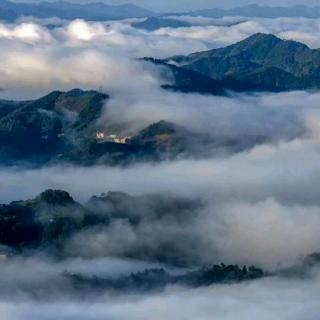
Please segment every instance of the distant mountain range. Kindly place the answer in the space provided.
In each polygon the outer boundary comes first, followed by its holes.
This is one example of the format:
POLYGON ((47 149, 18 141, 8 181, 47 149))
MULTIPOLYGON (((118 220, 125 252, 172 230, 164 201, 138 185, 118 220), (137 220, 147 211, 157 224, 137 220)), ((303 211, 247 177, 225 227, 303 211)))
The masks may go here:
MULTIPOLYGON (((172 17, 150 17, 142 21, 132 23, 132 26, 136 28, 146 30, 151 32, 163 28, 185 28, 195 26, 203 26, 203 24, 195 22, 188 22, 183 20, 183 18, 179 19, 176 15, 172 17)), ((205 25, 216 26, 222 26, 229 27, 240 24, 246 21, 245 19, 240 19, 240 18, 233 21, 227 21, 217 19, 212 21, 208 21, 205 25)))
POLYGON ((156 14, 155 13, 132 4, 114 5, 110 5, 100 2, 84 4, 69 3, 65 1, 33 3, 13 2, 5 0, 1 0, 0 5, 0 19, 10 21, 12 21, 22 16, 33 16, 39 18, 43 18, 58 17, 62 19, 70 20, 79 18, 87 20, 98 21, 123 19, 128 18, 139 18, 153 16, 156 14))
MULTIPOLYGON (((254 5, 244 6, 226 10, 220 9, 210 9, 179 13, 170 13, 160 14, 129 3, 121 5, 108 5, 102 2, 98 2, 83 4, 70 3, 65 1, 29 3, 19 2, 12 2, 8 0, 1 0, 0 7, 0 20, 12 21, 23 16, 33 16, 39 18, 59 17, 60 18, 70 20, 78 18, 94 21, 115 20, 128 18, 159 17, 163 17, 171 15, 180 15, 201 16, 213 18, 219 18, 227 16, 258 17, 268 18, 287 17, 295 17, 320 18, 320 7, 310 7, 302 5, 287 7, 274 7, 254 5)), ((156 21, 157 24, 162 23, 176 26, 178 22, 172 21, 156 21)), ((148 26, 152 22, 154 28, 155 21, 147 21, 148 26)), ((188 23, 181 23, 184 25, 188 23)))
POLYGON ((176 56, 163 60, 145 59, 154 63, 164 65, 171 69, 176 83, 165 86, 169 89, 185 92, 195 92, 213 94, 220 94, 228 90, 237 91, 267 91, 276 92, 294 90, 316 90, 320 88, 320 49, 313 50, 304 44, 294 41, 281 39, 273 35, 257 33, 242 41, 224 48, 195 53, 187 56, 176 56))
POLYGON ((132 26, 139 29, 143 29, 149 31, 153 31, 157 30, 161 28, 176 28, 187 27, 191 27, 190 23, 175 19, 162 17, 164 18, 153 17, 150 17, 143 21, 134 23, 133 22, 132 26))
POLYGON ((320 17, 320 6, 314 7, 309 7, 304 5, 288 6, 286 7, 282 6, 264 6, 253 4, 251 5, 243 6, 230 9, 212 9, 200 10, 189 12, 183 13, 186 15, 197 16, 201 16, 213 18, 219 18, 227 16, 257 17, 266 18, 293 17, 318 18, 320 17))

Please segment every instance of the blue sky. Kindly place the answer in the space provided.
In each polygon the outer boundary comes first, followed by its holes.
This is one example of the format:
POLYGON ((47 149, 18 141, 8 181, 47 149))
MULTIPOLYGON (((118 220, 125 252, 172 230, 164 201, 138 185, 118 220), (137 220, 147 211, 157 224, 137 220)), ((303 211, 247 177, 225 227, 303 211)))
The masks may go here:
MULTIPOLYGON (((313 6, 320 5, 320 0, 261 0, 257 1, 253 0, 66 0, 66 1, 78 3, 91 2, 95 2, 99 1, 111 4, 134 3, 151 9, 160 11, 177 10, 184 11, 188 10, 197 9, 219 7, 232 7, 250 4, 254 3, 258 4, 279 5, 288 5, 301 4, 313 6)), ((31 2, 40 1, 42 0, 15 0, 18 2, 31 2)))

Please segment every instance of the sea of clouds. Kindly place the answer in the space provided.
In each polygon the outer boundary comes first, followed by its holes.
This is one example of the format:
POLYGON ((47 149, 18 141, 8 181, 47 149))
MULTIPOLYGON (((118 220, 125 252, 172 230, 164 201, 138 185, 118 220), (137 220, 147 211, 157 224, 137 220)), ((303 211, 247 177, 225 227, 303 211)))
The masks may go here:
POLYGON ((68 90, 78 86, 84 89, 101 89, 111 95, 98 125, 125 125, 128 131, 137 130, 155 121, 164 120, 174 122, 193 131, 224 139, 254 139, 262 136, 266 142, 232 155, 211 154, 207 158, 170 161, 156 164, 140 164, 124 168, 95 166, 91 168, 58 166, 37 169, 13 168, 0 168, 0 203, 31 198, 48 188, 67 190, 78 201, 84 203, 90 196, 114 190, 136 195, 151 193, 169 194, 202 200, 204 206, 182 224, 178 221, 149 223, 137 230, 126 224, 117 225, 112 229, 83 233, 71 241, 69 249, 75 256, 72 260, 58 263, 42 256, 5 262, 1 267, 0 284, 0 312, 2 320, 49 319, 73 320, 78 319, 210 319, 313 320, 318 316, 319 276, 317 272, 309 279, 289 279, 273 277, 249 283, 194 289, 170 288, 160 295, 113 298, 108 297, 96 302, 79 302, 69 297, 62 301, 58 293, 47 301, 40 302, 25 294, 30 286, 57 283, 57 275, 65 270, 86 272, 90 274, 115 275, 154 266, 153 262, 123 260, 122 253, 134 246, 148 245, 152 249, 165 240, 172 243, 192 261, 201 264, 224 263, 254 264, 269 270, 294 265, 306 255, 320 250, 320 158, 320 94, 316 92, 241 94, 218 97, 166 92, 160 86, 171 77, 165 71, 136 60, 145 56, 161 58, 224 46, 241 40, 257 32, 272 33, 282 38, 302 41, 312 48, 320 47, 320 20, 283 18, 275 19, 213 19, 178 17, 193 24, 190 28, 165 28, 152 32, 135 29, 130 25, 131 21, 96 23, 77 20, 69 22, 56 19, 43 20, 26 18, 11 24, 0 23, 0 98, 5 99, 29 99, 39 97, 53 90, 68 90), (190 239, 194 246, 186 246, 190 239))
MULTIPOLYGON (((85 88, 97 88, 102 87, 109 92, 116 92, 126 89, 136 90, 136 85, 144 88, 146 93, 152 87, 157 86, 161 80, 134 59, 146 56, 164 58, 179 54, 188 54, 194 52, 227 45, 243 39, 257 32, 272 33, 280 37, 304 42, 312 48, 319 48, 320 20, 283 18, 275 19, 258 19, 244 20, 239 17, 239 23, 232 23, 224 18, 219 24, 216 19, 211 20, 205 19, 205 25, 174 29, 164 28, 151 33, 131 27, 131 21, 98 23, 79 20, 69 22, 56 19, 40 20, 25 19, 12 24, 0 23, 0 44, 1 48, 0 85, 2 98, 33 98, 54 89, 68 89, 79 86, 85 88)), ((187 20, 203 22, 203 18, 185 18, 187 20)))

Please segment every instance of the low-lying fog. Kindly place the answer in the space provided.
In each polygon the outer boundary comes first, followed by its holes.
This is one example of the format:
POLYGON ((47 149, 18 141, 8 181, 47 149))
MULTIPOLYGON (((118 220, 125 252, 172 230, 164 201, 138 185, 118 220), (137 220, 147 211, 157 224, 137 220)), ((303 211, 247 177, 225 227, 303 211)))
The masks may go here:
POLYGON ((103 297, 95 302, 77 301, 67 300, 48 303, 44 302, 40 303, 32 300, 22 301, 5 301, 0 302, 1 316, 2 320, 22 320, 26 319, 43 320, 52 320, 57 319, 76 320, 129 319, 145 320, 150 319, 160 320, 165 319, 226 319, 230 320, 247 319, 278 320, 299 319, 310 320, 317 319, 319 311, 319 304, 318 300, 320 284, 318 273, 313 279, 295 280, 289 280, 274 277, 249 283, 230 285, 218 285, 203 289, 185 290, 181 288, 168 288, 165 293, 148 296, 134 296, 117 298, 103 297))
POLYGON ((218 285, 197 289, 170 287, 160 294, 121 296, 101 296, 95 301, 82 301, 64 294, 64 284, 60 276, 65 271, 104 276, 115 276, 160 266, 156 261, 141 261, 122 259, 121 249, 144 241, 152 247, 165 238, 180 248, 185 244, 184 254, 198 260, 199 264, 220 263, 254 264, 268 271, 295 265, 308 254, 320 251, 320 139, 319 110, 320 94, 315 92, 297 92, 273 94, 244 94, 227 97, 213 97, 191 94, 169 93, 159 88, 163 82, 162 71, 134 60, 144 56, 165 57, 219 47, 241 40, 256 32, 272 33, 284 38, 302 41, 314 48, 320 47, 320 21, 311 19, 249 19, 227 27, 223 21, 183 17, 188 21, 198 25, 187 28, 164 28, 151 33, 130 27, 129 21, 102 23, 94 23, 77 20, 72 22, 25 19, 14 24, 0 24, 0 96, 4 99, 27 99, 37 97, 57 89, 65 90, 77 87, 103 90, 111 95, 99 124, 127 124, 128 128, 139 128, 159 120, 171 121, 190 129, 218 137, 238 138, 265 137, 267 142, 233 155, 214 154, 207 158, 170 161, 156 164, 139 164, 126 167, 92 167, 54 166, 37 169, 0 167, 0 203, 33 198, 48 188, 66 190, 80 203, 84 203, 92 196, 111 191, 120 191, 135 195, 155 193, 175 195, 201 200, 205 205, 183 223, 176 221, 146 224, 144 230, 135 230, 120 224, 113 230, 103 230, 81 234, 70 243, 69 249, 76 256, 65 261, 54 261, 40 253, 34 256, 0 261, 0 320, 50 320, 155 319, 205 319, 315 320, 319 313, 320 276, 317 270, 307 278, 288 278, 276 276, 239 284, 218 285), (38 289, 47 286, 53 287, 52 296, 41 299, 32 295, 34 287, 38 289), (186 247, 190 238, 197 240, 195 247, 186 247), (50 30, 45 26, 56 22, 57 27, 50 30))
MULTIPOLYGON (((227 262, 250 263, 269 266, 275 266, 280 263, 293 262, 300 257, 316 251, 320 245, 320 240, 318 235, 320 222, 319 207, 319 163, 318 158, 319 142, 312 140, 295 140, 274 146, 259 146, 248 152, 242 153, 226 159, 184 160, 154 165, 139 165, 127 168, 94 167, 90 168, 68 167, 56 167, 30 170, 0 169, 1 185, 1 202, 32 198, 47 188, 68 190, 78 201, 85 202, 91 196, 110 191, 120 191, 135 195, 141 195, 147 193, 167 193, 203 199, 206 206, 191 225, 182 225, 181 228, 190 228, 205 240, 202 249, 201 255, 212 255, 217 249, 220 253, 219 257, 227 262)), ((94 244, 100 238, 93 235, 92 240, 94 244)))

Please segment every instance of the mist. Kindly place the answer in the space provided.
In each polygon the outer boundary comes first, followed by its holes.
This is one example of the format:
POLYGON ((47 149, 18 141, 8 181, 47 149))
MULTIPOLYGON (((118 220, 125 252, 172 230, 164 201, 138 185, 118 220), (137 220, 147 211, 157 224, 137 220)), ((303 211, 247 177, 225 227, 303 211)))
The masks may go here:
MULTIPOLYGON (((272 33, 282 38, 305 42, 311 49, 320 47, 320 20, 299 18, 257 19, 228 18, 216 19, 183 16, 178 19, 191 23, 189 28, 162 28, 153 32, 134 28, 131 24, 142 19, 99 22, 22 18, 13 24, 0 22, 0 99, 26 100, 38 98, 54 90, 66 91, 77 87, 101 91, 109 95, 96 125, 97 129, 119 128, 120 134, 129 135, 161 120, 176 124, 190 134, 205 136, 212 141, 205 153, 162 161, 131 163, 124 166, 55 164, 39 167, 0 164, 0 208, 16 200, 13 206, 30 206, 45 189, 66 190, 85 214, 93 212, 109 222, 78 227, 53 250, 43 243, 37 248, 18 248, 0 247, 0 313, 3 320, 42 319, 56 319, 56 313, 62 320, 83 319, 128 319, 173 319, 252 319, 315 319, 318 313, 319 269, 317 265, 307 266, 307 272, 295 272, 305 268, 305 257, 320 250, 320 165, 319 161, 320 141, 319 111, 320 95, 318 91, 298 91, 275 93, 228 93, 224 96, 179 93, 165 90, 161 86, 173 81, 172 74, 164 67, 157 67, 139 59, 148 56, 162 58, 222 47, 244 39, 257 32, 272 33), (199 288, 168 284, 162 292, 129 293, 102 291, 87 292, 74 287, 67 275, 74 274, 97 279, 116 279, 148 270, 162 268, 173 274, 222 263, 262 268, 265 273, 261 279, 212 285, 199 288), (89 201, 93 195, 102 203, 101 207, 89 201), (112 197, 123 199, 120 206, 112 197)), ((191 8, 195 3, 173 4, 171 8, 191 8)), ((66 204, 67 220, 74 214, 66 204)), ((148 4, 153 8, 164 8, 164 4, 148 4)), ((204 1, 196 6, 217 5, 204 1)))
POLYGON ((319 293, 319 275, 311 280, 285 280, 277 278, 273 278, 246 284, 223 286, 215 286, 210 288, 187 291, 179 289, 171 289, 164 293, 146 298, 137 296, 128 298, 116 299, 109 299, 93 303, 68 301, 62 302, 40 304, 31 301, 27 302, 2 302, 0 306, 4 319, 23 319, 27 316, 33 319, 55 319, 57 311, 61 319, 104 319, 108 317, 116 319, 126 319, 129 313, 135 319, 148 319, 152 317, 156 319, 184 317, 188 319, 198 318, 203 319, 209 319, 213 315, 218 319, 234 319, 258 316, 262 319, 288 319, 292 318, 314 319, 318 313, 318 302, 316 298, 319 293))
POLYGON ((313 48, 320 48, 319 37, 320 24, 318 20, 298 18, 260 19, 251 19, 231 26, 222 25, 215 26, 219 19, 212 21, 213 25, 174 29, 164 28, 154 32, 148 32, 133 28, 128 21, 104 23, 94 23, 77 20, 71 22, 39 20, 33 21, 29 18, 14 25, 10 24, 0 24, 1 66, 0 86, 1 90, 1 98, 10 99, 26 99, 35 98, 57 89, 66 90, 76 87, 95 89, 102 87, 108 93, 117 93, 121 97, 131 91, 138 91, 140 87, 144 94, 164 83, 158 72, 142 65, 135 59, 147 56, 152 56, 158 58, 164 58, 179 54, 187 54, 212 48, 224 46, 241 40, 257 32, 273 33, 280 37, 304 42, 313 48), (58 26, 51 31, 45 26, 49 23, 54 23, 58 26), (136 81, 127 81, 134 78, 136 81))
MULTIPOLYGON (((216 0, 212 1, 206 0, 201 0, 196 3, 192 0, 183 0, 178 3, 173 3, 167 0, 159 2, 155 0, 150 1, 142 0, 134 0, 129 2, 139 5, 155 10, 163 12, 169 12, 173 10, 178 11, 182 11, 195 10, 205 8, 228 8, 251 4, 255 3, 267 5, 282 5, 287 6, 292 5, 301 4, 301 0, 294 0, 266 1, 262 1, 242 0, 238 1, 230 0, 226 1, 216 0)), ((128 3, 126 0, 104 0, 105 3, 115 5, 128 3)), ((78 3, 85 3, 94 2, 94 0, 69 0, 69 2, 78 3)), ((316 0, 307 0, 302 3, 304 4, 314 6, 318 4, 316 0)), ((43 0, 24 0, 24 2, 40 2, 43 0)))

